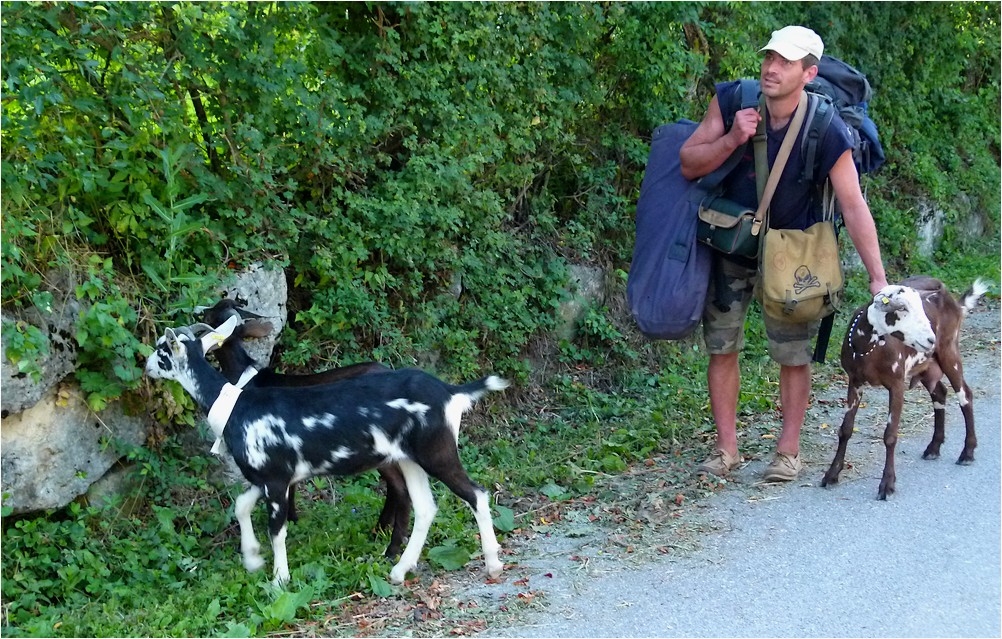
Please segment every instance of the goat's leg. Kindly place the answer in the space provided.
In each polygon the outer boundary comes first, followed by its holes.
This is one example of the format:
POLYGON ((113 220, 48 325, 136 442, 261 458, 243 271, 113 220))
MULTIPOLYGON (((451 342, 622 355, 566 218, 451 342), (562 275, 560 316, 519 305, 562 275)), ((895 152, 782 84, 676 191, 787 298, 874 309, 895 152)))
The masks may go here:
POLYGON ((839 432, 839 438, 837 450, 831 465, 820 482, 823 487, 838 483, 840 473, 843 468, 847 444, 852 435, 855 419, 860 403, 860 386, 850 381, 847 396, 847 410, 844 416, 839 432))
POLYGON ((291 522, 298 522, 298 514, 295 507, 295 501, 294 497, 295 493, 295 484, 289 485, 288 496, 288 506, 287 519, 291 522))
POLYGON ((264 566, 264 561, 260 554, 260 545, 254 533, 251 517, 253 509, 261 495, 261 489, 256 486, 252 486, 235 499, 235 515, 239 525, 241 537, 241 549, 243 564, 248 571, 253 572, 264 566))
POLYGON ((398 466, 394 465, 389 465, 377 469, 386 485, 386 499, 377 524, 378 528, 382 530, 391 529, 391 538, 388 546, 384 554, 388 557, 394 557, 399 555, 410 518, 411 504, 405 479, 398 466))
POLYGON ((965 443, 957 463, 964 465, 972 463, 974 459, 974 451, 977 445, 977 439, 975 433, 973 403, 973 394, 970 388, 964 380, 962 365, 958 355, 955 364, 951 366, 944 366, 944 371, 958 397, 965 423, 965 443))
POLYGON ((427 470, 470 506, 474 513, 478 526, 487 573, 492 578, 498 577, 504 569, 498 555, 500 548, 493 525, 489 503, 489 495, 484 488, 471 481, 462 464, 455 446, 439 451, 435 458, 435 464, 426 466, 427 470))
POLYGON ((266 485, 264 492, 269 508, 269 531, 271 538, 273 553, 273 583, 277 586, 284 586, 290 580, 290 574, 287 557, 286 543, 289 499, 289 483, 272 482, 266 485))
POLYGON ((941 446, 945 439, 945 402, 947 394, 947 390, 942 381, 938 380, 934 383, 930 380, 923 379, 923 384, 929 392, 931 397, 934 409, 934 430, 932 439, 922 455, 923 459, 934 460, 939 458, 941 446))
POLYGON ((427 473, 417 464, 409 460, 401 460, 398 465, 404 477, 409 495, 414 507, 414 526, 409 540, 400 559, 390 572, 390 582, 397 584, 402 583, 407 573, 416 566, 428 534, 432 522, 437 511, 437 506, 429 484, 427 473))
POLYGON ((962 381, 960 390, 958 394, 962 412, 965 422, 965 444, 957 463, 964 465, 971 464, 974 460, 974 450, 977 445, 977 440, 975 432, 973 404, 972 403, 973 398, 971 389, 966 383, 962 381))
POLYGON ((887 425, 884 432, 885 454, 885 464, 881 481, 878 490, 878 499, 886 500, 888 495, 895 493, 896 477, 894 463, 894 454, 897 440, 900 417, 903 406, 904 394, 903 384, 897 384, 888 389, 889 395, 889 411, 887 425))

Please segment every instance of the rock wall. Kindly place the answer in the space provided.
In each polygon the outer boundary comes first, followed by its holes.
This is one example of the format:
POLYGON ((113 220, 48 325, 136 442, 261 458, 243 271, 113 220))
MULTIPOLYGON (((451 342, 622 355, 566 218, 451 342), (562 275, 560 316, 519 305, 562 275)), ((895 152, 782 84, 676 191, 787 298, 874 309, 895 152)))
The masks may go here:
MULTIPOLYGON (((62 507, 85 493, 114 467, 128 448, 144 445, 148 432, 147 415, 128 415, 119 401, 96 413, 89 409, 73 376, 76 364, 75 320, 81 308, 70 292, 75 289, 71 274, 51 277, 62 282, 53 288, 54 302, 50 314, 32 308, 21 317, 4 316, 4 326, 11 326, 10 322, 28 322, 43 329, 49 340, 49 353, 38 362, 42 373, 39 380, 23 373, 7 359, 5 337, 0 355, 0 381, 2 412, 0 424, 0 489, 4 495, 3 503, 16 514, 62 507)), ((278 337, 287 320, 287 288, 283 271, 254 265, 219 289, 219 295, 244 299, 249 309, 267 317, 274 327, 269 337, 248 342, 248 352, 263 364, 267 364, 278 337)))

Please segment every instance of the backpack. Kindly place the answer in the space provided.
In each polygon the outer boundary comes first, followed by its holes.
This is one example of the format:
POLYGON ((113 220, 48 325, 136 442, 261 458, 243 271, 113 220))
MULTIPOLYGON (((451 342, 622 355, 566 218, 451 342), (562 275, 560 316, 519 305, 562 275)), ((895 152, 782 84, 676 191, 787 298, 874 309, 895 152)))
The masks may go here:
POLYGON ((697 213, 700 202, 715 189, 741 158, 741 147, 717 170, 693 182, 681 175, 679 150, 699 125, 687 119, 676 123, 659 126, 652 135, 651 148, 637 204, 635 245, 627 283, 627 297, 631 312, 641 332, 650 339, 675 340, 685 338, 695 330, 701 319, 709 282, 713 249, 696 240, 697 213))
MULTIPOLYGON (((865 76, 855 68, 833 56, 823 55, 818 64, 818 75, 806 88, 809 94, 818 97, 810 102, 802 150, 805 163, 803 178, 810 182, 815 180, 818 158, 817 147, 831 122, 836 111, 848 127, 852 140, 852 155, 859 175, 875 171, 885 163, 885 155, 879 139, 876 125, 868 115, 868 103, 872 98, 872 90, 865 76)), ((736 92, 729 114, 725 119, 725 126, 729 129, 734 114, 748 102, 747 95, 759 91, 759 80, 740 80, 740 90, 736 92)))

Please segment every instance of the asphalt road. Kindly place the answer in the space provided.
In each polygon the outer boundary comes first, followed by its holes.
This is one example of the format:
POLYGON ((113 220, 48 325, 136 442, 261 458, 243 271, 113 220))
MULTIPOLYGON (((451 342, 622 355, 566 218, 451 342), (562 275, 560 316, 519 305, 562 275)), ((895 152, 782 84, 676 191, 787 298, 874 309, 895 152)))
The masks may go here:
MULTIPOLYGON (((965 325, 961 346, 967 379, 974 392, 978 445, 975 464, 960 467, 954 463, 962 447, 963 421, 955 395, 948 397, 946 439, 940 461, 920 459, 932 431, 928 395, 920 390, 909 391, 906 409, 915 412, 903 429, 897 450, 897 491, 887 502, 875 499, 883 462, 882 428, 886 419, 886 392, 867 389, 868 409, 861 409, 846 460, 854 463, 834 489, 819 488, 819 481, 835 450, 835 433, 821 443, 798 483, 765 489, 755 481, 765 462, 754 462, 742 468, 734 482, 704 505, 719 532, 706 535, 697 551, 669 557, 639 569, 610 570, 572 583, 554 584, 547 593, 548 606, 519 625, 491 629, 486 635, 510 637, 805 637, 999 637, 1002 595, 1000 552, 1000 476, 1000 400, 999 315, 998 308, 976 312, 965 325)), ((831 419, 834 432, 841 419, 840 405, 831 419)))

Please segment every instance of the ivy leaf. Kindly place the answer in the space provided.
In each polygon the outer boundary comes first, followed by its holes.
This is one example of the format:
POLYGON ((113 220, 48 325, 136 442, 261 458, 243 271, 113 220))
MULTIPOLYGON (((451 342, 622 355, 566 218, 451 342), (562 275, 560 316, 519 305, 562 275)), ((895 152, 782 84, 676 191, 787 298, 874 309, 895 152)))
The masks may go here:
POLYGON ((465 550, 450 543, 450 544, 436 547, 429 550, 428 555, 429 560, 448 571, 457 570, 467 564, 470 559, 470 554, 465 550))
POLYGON ((227 630, 220 636, 227 638, 239 638, 248 637, 254 634, 248 626, 244 624, 231 622, 227 622, 227 630))
POLYGON ((515 529, 514 513, 513 510, 504 506, 495 506, 498 514, 494 519, 494 524, 497 529, 507 533, 515 529))
POLYGON ((287 591, 283 592, 274 602, 262 608, 262 612, 269 620, 281 623, 292 623, 296 618, 296 613, 300 608, 308 606, 312 600, 314 591, 312 587, 308 586, 299 592, 295 593, 287 591))
POLYGON ((370 588, 374 595, 381 597, 388 597, 392 595, 393 591, 391 585, 383 578, 369 573, 368 577, 370 588))
POLYGON ((541 488, 541 492, 552 500, 560 500, 566 498, 567 492, 565 489, 552 482, 550 482, 541 488))

